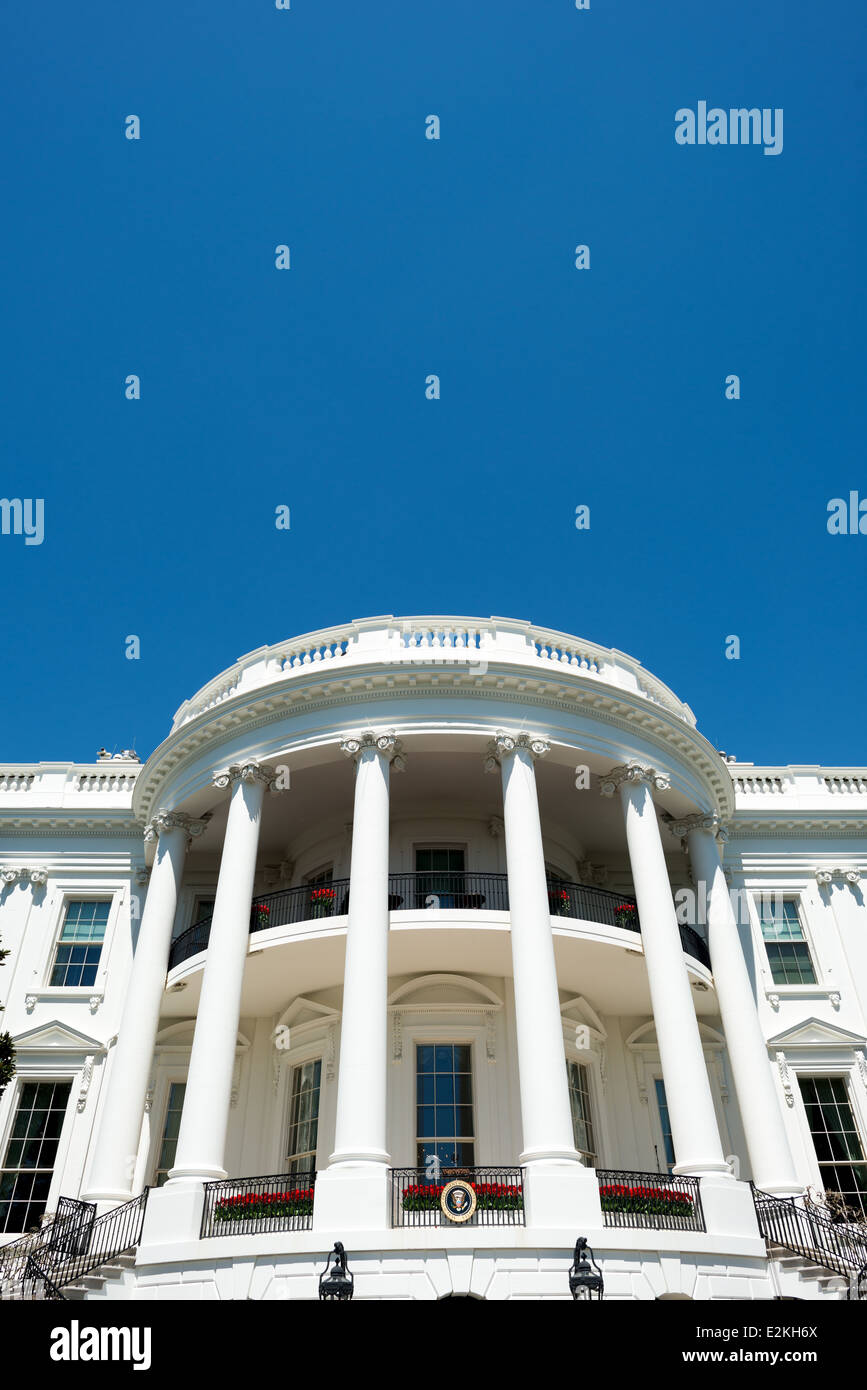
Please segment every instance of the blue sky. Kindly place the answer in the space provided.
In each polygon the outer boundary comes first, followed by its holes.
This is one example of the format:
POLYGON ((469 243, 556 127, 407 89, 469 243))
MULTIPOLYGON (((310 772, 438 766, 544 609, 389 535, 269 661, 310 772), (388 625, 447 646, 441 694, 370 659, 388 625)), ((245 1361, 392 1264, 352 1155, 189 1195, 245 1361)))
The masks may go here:
POLYGON ((568 0, 440 0, 436 5, 298 0, 284 13, 265 0, 69 4, 7 7, 0 34, 4 166, 1 496, 45 499, 44 544, 0 535, 4 630, 1 761, 91 759, 100 745, 151 752, 181 701, 246 650, 368 613, 508 614, 631 652, 689 701, 714 744, 754 762, 866 764, 864 603, 867 536, 829 536, 827 502, 867 486, 865 465, 865 14, 863 4, 737 0, 724 6, 596 0, 582 13, 568 0), (784 150, 676 145, 674 111, 704 99, 711 105, 784 108, 784 150), (127 374, 141 375, 142 400, 124 399, 127 374), (576 244, 591 246, 590 271, 573 268, 576 244), (275 246, 290 245, 292 270, 275 270, 275 246), (591 506, 590 531, 574 529, 576 505, 591 506), (441 400, 425 400, 427 374, 441 376, 441 400), (740 375, 741 400, 724 399, 727 374, 740 375), (291 507, 291 531, 274 529, 277 505, 291 507), (141 140, 123 137, 127 114, 141 117, 141 140), (425 140, 425 116, 440 116, 441 140, 425 140), (125 659, 126 635, 141 637, 141 660, 125 659), (741 660, 725 660, 727 635, 741 637, 741 660))

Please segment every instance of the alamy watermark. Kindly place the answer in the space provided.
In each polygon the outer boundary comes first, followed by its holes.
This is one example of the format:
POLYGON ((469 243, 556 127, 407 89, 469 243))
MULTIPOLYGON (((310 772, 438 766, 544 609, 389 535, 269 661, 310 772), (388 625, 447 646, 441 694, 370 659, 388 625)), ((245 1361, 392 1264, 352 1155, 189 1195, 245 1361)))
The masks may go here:
POLYGON ((1 498, 0 503, 0 533, 4 536, 15 535, 25 535, 24 545, 42 545, 44 538, 44 499, 1 498))
POLYGON ((783 149, 783 108, 708 108, 706 100, 698 100, 696 112, 689 108, 679 108, 675 114, 675 141, 681 145, 763 145, 764 155, 779 155, 783 149))

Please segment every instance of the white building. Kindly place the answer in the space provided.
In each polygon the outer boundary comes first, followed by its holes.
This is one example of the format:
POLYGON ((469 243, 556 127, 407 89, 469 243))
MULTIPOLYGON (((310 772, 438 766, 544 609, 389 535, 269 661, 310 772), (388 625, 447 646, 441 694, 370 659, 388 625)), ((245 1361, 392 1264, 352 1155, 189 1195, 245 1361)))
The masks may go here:
POLYGON ((565 1298, 575 1239, 587 1236, 604 1275, 606 1299, 845 1297, 867 1255, 867 1229, 812 1212, 804 1189, 840 1191, 862 1214, 867 1203, 867 907, 867 768, 757 767, 725 759, 698 730, 693 712, 636 659, 517 620, 377 617, 256 650, 212 680, 178 710, 169 735, 142 766, 132 754, 81 765, 43 763, 0 768, 0 939, 11 950, 0 983, 19 1070, 0 1101, 0 1226, 7 1297, 20 1283, 28 1249, 34 1287, 92 1298, 311 1299, 333 1243, 345 1244, 358 1298, 565 1298), (65 1197, 62 1220, 21 1241, 65 1197), (448 1215, 440 1189, 463 1181, 448 1215))

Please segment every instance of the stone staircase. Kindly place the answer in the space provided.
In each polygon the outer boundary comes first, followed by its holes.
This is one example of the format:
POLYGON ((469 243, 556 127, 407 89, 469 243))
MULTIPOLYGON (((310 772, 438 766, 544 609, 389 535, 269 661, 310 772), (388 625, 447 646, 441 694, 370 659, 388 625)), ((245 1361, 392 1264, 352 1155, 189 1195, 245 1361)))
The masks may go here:
POLYGON ((104 1264, 94 1269, 74 1283, 66 1286, 62 1290, 64 1298, 69 1301, 101 1301, 131 1299, 135 1295, 135 1279, 132 1273, 135 1262, 135 1251, 115 1256, 104 1264))
POLYGON ((808 1255, 797 1253, 783 1246, 768 1241, 767 1245, 772 1281, 781 1297, 802 1300, 847 1300, 849 1283, 845 1277, 811 1260, 808 1255))

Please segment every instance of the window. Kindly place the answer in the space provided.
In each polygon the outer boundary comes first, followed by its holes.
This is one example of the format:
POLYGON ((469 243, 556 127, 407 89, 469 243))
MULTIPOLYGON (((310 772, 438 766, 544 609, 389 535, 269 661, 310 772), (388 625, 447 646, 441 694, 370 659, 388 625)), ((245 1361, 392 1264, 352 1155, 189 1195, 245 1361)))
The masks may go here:
POLYGON ((195 900, 193 912, 190 925, 194 925, 212 917, 216 899, 215 896, 197 896, 195 900))
POLYGON ((825 1190, 840 1192, 848 1204, 867 1215, 867 1170, 863 1146, 849 1100, 843 1076, 829 1077, 800 1075, 798 1079, 823 1184, 825 1190))
POLYGON ((316 1161, 321 1080, 321 1059, 315 1059, 293 1069, 290 1111, 288 1165, 288 1173, 293 1174, 312 1172, 316 1169, 316 1161))
POLYGON ((763 894, 758 900, 762 932, 774 983, 778 985, 816 983, 816 977, 808 946, 799 917, 797 900, 793 898, 780 899, 763 894))
POLYGON ((668 1107, 664 1081, 660 1078, 655 1078, 655 1088, 666 1166, 669 1172, 673 1169, 675 1162, 675 1155, 668 1107))
POLYGON ((46 1206, 71 1087, 71 1082, 25 1082, 22 1086, 3 1167, 0 1171, 0 1232, 25 1233, 38 1226, 46 1206))
POLYGON ((186 1083, 177 1082, 170 1085, 165 1121, 155 1181, 156 1186, 162 1186, 167 1179, 169 1172, 174 1165, 186 1088, 186 1083))
POLYGON ((416 887, 416 907, 436 906, 445 909, 466 904, 465 851, 462 847, 435 846, 431 847, 417 847, 415 851, 416 872, 418 876, 416 887), (436 898, 438 902, 430 903, 431 898, 436 898))
POLYGON ((110 900, 68 901, 49 984, 53 986, 80 987, 92 987, 95 981, 111 904, 110 900))
POLYGON ((591 1107, 589 1071, 585 1065, 572 1061, 567 1061, 567 1068, 573 1128, 574 1142, 586 1165, 590 1167, 597 1167, 597 1158, 591 1107))
POLYGON ((471 1048, 470 1044, 419 1044, 416 1049, 417 1099, 417 1166, 427 1169, 433 1161, 446 1167, 472 1166, 475 1161, 471 1048))
POLYGON ((310 886, 325 885, 332 883, 333 879, 333 866, 330 865, 319 870, 311 875, 307 876, 306 881, 310 886))

